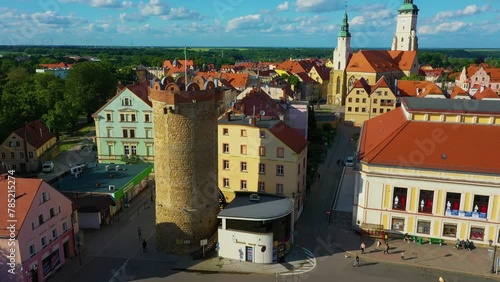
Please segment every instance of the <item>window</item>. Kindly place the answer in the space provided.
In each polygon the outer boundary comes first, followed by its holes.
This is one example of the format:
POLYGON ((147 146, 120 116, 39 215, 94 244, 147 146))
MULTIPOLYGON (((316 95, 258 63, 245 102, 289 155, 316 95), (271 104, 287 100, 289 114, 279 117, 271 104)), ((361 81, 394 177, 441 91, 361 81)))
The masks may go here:
POLYGON ((379 109, 379 113, 383 113, 384 110, 381 108, 379 109))
POLYGON ((405 219, 403 218, 394 217, 393 219, 392 217, 392 230, 396 230, 403 231, 404 229, 404 225, 405 219))
POLYGON ((32 225, 32 230, 36 229, 35 228, 35 223, 33 221, 31 225, 32 225))
POLYGON ((124 114, 120 114, 120 121, 123 122, 125 121, 125 115, 124 114))
POLYGON ((137 153, 137 146, 133 145, 131 147, 131 151, 132 155, 136 155, 137 153))
POLYGON ((19 157, 20 159, 24 159, 25 155, 24 156, 24 152, 19 152, 19 157))
MULTIPOLYGON (((359 98, 357 98, 355 99, 356 103, 359 103, 359 98)), ((357 94, 359 94, 359 91, 357 91, 357 94)))
POLYGON ((10 142, 9 143, 9 147, 20 147, 20 141, 12 141, 10 142))
POLYGON ((130 129, 129 133, 130 137, 131 138, 135 138, 135 130, 134 129, 130 129))
POLYGON ((420 190, 419 207, 419 212, 424 213, 432 213, 433 201, 433 197, 434 193, 433 191, 425 190, 420 190))
POLYGON ((283 184, 276 184, 276 193, 279 194, 283 194, 283 184))
POLYGON ((124 98, 122 101, 122 105, 125 106, 131 106, 132 104, 132 102, 131 104, 132 100, 128 98, 124 98))
POLYGON ((458 211, 460 208, 460 202, 461 194, 459 193, 452 193, 448 192, 446 196, 446 210, 458 211))
POLYGON ((359 107, 355 107, 355 112, 359 112, 359 107))
POLYGON ((29 253, 30 257, 34 256, 36 253, 36 252, 34 244, 31 244, 29 247, 29 253))
POLYGON ((15 153, 14 152, 10 152, 10 158, 13 159, 15 158, 15 153))
POLYGON ((145 114, 144 117, 144 121, 146 122, 150 122, 151 121, 150 118, 150 114, 145 114))
POLYGON ((223 185, 225 188, 229 188, 229 179, 228 178, 224 178, 223 181, 223 185))
POLYGON ((396 187, 394 188, 393 203, 393 209, 400 210, 406 210, 407 189, 408 188, 402 188, 396 187))
POLYGON ((472 226, 470 230, 470 239, 473 240, 478 240, 483 241, 484 237, 484 228, 482 227, 476 227, 472 226))
POLYGON ((480 213, 480 217, 483 216, 486 218, 486 215, 488 211, 488 206, 489 198, 488 196, 476 195, 474 197, 473 210, 474 212, 478 212, 480 213))
POLYGON ((49 200, 49 196, 46 192, 42 192, 41 199, 41 203, 45 203, 46 202, 49 200))
POLYGON ((68 226, 67 222, 63 222, 62 227, 64 232, 68 230, 68 226))
POLYGON ((223 153, 229 153, 229 144, 225 143, 223 145, 223 153))
POLYGON ((247 163, 245 162, 241 162, 241 171, 243 172, 247 172, 247 163))
POLYGON ((129 145, 124 145, 124 153, 125 155, 129 155, 130 153, 130 149, 129 145))
POLYGON ((245 145, 240 145, 240 154, 245 155, 247 154, 247 146, 245 145))
POLYGON ((242 137, 246 137, 247 135, 247 131, 244 129, 242 129, 240 133, 241 138, 242 137))
POLYGON ((229 135, 228 130, 228 128, 223 128, 223 135, 229 135))
POLYGON ((47 244, 47 241, 46 236, 44 236, 41 238, 41 243, 43 249, 47 244))
POLYGON ((152 131, 151 129, 147 129, 145 130, 146 138, 153 138, 152 131))
POLYGON ((456 238, 457 230, 457 224, 454 224, 444 223, 443 232, 442 236, 456 238))
POLYGON ((430 234, 430 221, 423 221, 419 220, 417 224, 417 233, 428 234, 430 234))
POLYGON ((57 238, 58 234, 57 236, 57 229, 53 229, 52 231, 52 235, 53 239, 57 238))
POLYGON ((110 156, 114 154, 114 145, 110 144, 108 144, 108 152, 110 156))
POLYGON ((128 138, 128 130, 127 129, 123 129, 122 131, 123 135, 123 138, 128 138))
POLYGON ((265 182, 258 182, 258 192, 265 192, 265 182))
POLYGON ((278 148, 277 149, 277 157, 280 158, 284 158, 284 148, 280 147, 278 148))
POLYGON ((266 148, 264 146, 260 146, 259 149, 259 156, 265 156, 266 154, 266 148))
POLYGON ((112 137, 112 133, 113 129, 111 128, 107 128, 106 131, 107 136, 106 134, 107 137, 112 137))
POLYGON ((373 108, 372 111, 372 113, 377 113, 377 109, 375 108, 373 108))
POLYGON ((377 98, 376 100, 375 98, 373 101, 374 104, 377 104, 378 102, 377 98))
POLYGON ((265 131, 260 131, 260 138, 265 138, 266 136, 265 131))
POLYGON ((136 121, 136 115, 135 114, 131 114, 131 121, 134 122, 136 121))
POLYGON ((241 188, 240 186, 241 190, 247 190, 247 181, 245 180, 241 180, 241 188))
POLYGON ((31 159, 33 159, 34 155, 33 156, 33 152, 28 152, 28 157, 31 159))
POLYGON ((54 208, 51 208, 50 211, 50 218, 54 217, 55 216, 55 212, 54 208))
POLYGON ((106 120, 107 122, 111 122, 112 121, 112 117, 111 113, 106 113, 106 120))
POLYGON ((259 166, 259 174, 265 174, 265 165, 264 163, 260 163, 259 166))
POLYGON ((223 160, 223 169, 225 170, 229 170, 229 160, 223 160))
POLYGON ((367 110, 367 109, 363 107, 361 110, 363 113, 368 111, 367 110))
POLYGON ((366 103, 366 98, 362 98, 362 103, 366 103))
POLYGON ((352 112, 352 107, 348 107, 348 111, 347 109, 348 112, 352 112))
POLYGON ((284 176, 284 166, 282 165, 277 165, 276 168, 277 166, 276 175, 279 176, 284 176))
POLYGON ((351 103, 352 102, 352 98, 348 98, 348 102, 351 103))
POLYGON ((297 166, 298 175, 300 175, 300 167, 301 169, 300 162, 297 166))
POLYGON ((5 152, 2 152, 1 154, 1 158, 4 159, 6 158, 6 156, 5 152))

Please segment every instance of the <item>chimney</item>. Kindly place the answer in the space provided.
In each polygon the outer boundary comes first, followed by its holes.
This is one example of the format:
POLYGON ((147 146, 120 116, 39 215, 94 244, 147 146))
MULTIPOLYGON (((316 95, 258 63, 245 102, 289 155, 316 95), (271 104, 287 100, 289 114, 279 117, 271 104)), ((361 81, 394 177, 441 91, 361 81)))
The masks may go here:
POLYGON ((43 137, 42 129, 40 127, 39 131, 40 129, 40 136, 43 137))
POLYGON ((231 113, 230 112, 226 112, 226 115, 225 113, 227 121, 230 121, 231 119, 231 113))
POLYGON ((253 126, 257 125, 256 124, 256 119, 254 116, 250 118, 251 124, 253 126))

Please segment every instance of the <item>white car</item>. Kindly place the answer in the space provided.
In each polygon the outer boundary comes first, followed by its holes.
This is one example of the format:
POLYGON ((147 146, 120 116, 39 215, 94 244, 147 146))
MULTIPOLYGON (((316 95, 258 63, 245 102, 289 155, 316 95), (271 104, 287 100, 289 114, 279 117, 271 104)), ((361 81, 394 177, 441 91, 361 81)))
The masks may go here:
POLYGON ((345 166, 348 167, 353 167, 354 162, 354 158, 353 157, 349 157, 346 159, 345 166))
POLYGON ((42 172, 47 173, 52 172, 52 171, 54 167, 54 162, 52 161, 47 161, 43 163, 42 168, 42 172))

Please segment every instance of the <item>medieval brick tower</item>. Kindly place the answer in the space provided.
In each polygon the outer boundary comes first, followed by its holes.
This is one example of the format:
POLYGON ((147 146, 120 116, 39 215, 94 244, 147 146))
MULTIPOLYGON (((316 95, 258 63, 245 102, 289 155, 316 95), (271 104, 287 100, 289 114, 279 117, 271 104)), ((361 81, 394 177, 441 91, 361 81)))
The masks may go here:
POLYGON ((216 88, 214 83, 210 81, 201 85, 194 83, 189 84, 186 91, 182 91, 178 84, 172 83, 166 85, 156 82, 149 89, 149 97, 153 105, 155 127, 154 131, 155 153, 156 211, 156 236, 158 248, 163 251, 179 255, 186 254, 200 247, 200 240, 209 238, 216 232, 217 224, 217 215, 219 211, 217 179, 217 119, 218 109, 221 99, 220 89, 216 88))

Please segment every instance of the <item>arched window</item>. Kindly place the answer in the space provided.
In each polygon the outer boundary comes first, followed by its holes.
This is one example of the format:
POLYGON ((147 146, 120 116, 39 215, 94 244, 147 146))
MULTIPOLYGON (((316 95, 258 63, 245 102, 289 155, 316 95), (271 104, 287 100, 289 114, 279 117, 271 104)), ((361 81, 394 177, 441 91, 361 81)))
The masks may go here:
POLYGON ((340 70, 340 67, 341 63, 339 61, 338 63, 338 70, 340 70))
POLYGON ((350 92, 350 91, 353 87, 353 85, 355 81, 355 77, 353 76, 352 75, 349 79, 348 84, 348 91, 346 92, 350 92))
POLYGON ((336 88, 336 94, 339 94, 340 92, 340 83, 341 79, 340 81, 340 76, 337 77, 336 88))

